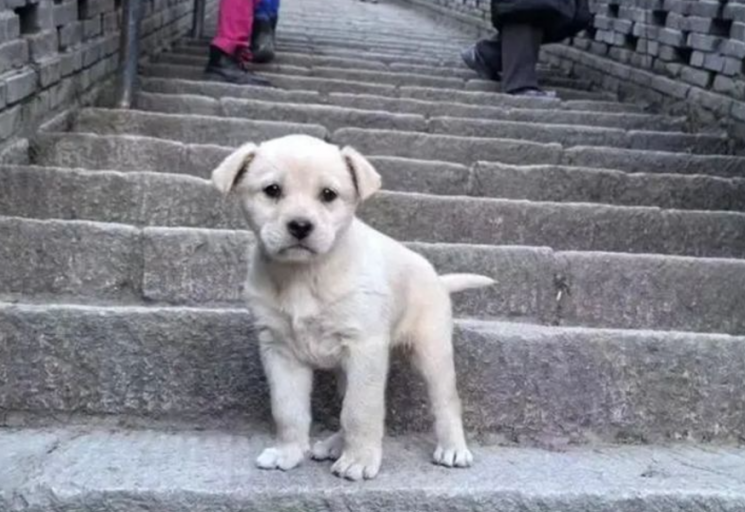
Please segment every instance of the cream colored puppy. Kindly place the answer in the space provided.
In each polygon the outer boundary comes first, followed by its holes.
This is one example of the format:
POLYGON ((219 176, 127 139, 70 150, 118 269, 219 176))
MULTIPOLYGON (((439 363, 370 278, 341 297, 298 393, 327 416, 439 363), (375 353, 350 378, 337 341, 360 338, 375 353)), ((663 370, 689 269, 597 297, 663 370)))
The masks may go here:
POLYGON ((343 149, 308 136, 292 135, 260 144, 245 144, 224 160, 212 173, 213 184, 225 195, 233 191, 238 196, 257 241, 247 284, 248 299, 259 329, 260 352, 270 388, 272 411, 277 431, 276 446, 264 450, 257 460, 259 468, 288 470, 300 464, 310 450, 309 433, 311 422, 310 396, 314 369, 341 369, 345 386, 340 431, 312 448, 313 459, 335 459, 332 473, 353 480, 375 477, 380 469, 385 410, 384 398, 391 347, 398 345, 410 347, 414 362, 424 376, 434 414, 437 442, 433 461, 444 466, 468 467, 473 461, 464 436, 453 358, 450 292, 493 284, 490 278, 466 274, 439 276, 424 258, 355 218, 356 207, 380 188, 382 180, 371 164, 350 146, 343 149))

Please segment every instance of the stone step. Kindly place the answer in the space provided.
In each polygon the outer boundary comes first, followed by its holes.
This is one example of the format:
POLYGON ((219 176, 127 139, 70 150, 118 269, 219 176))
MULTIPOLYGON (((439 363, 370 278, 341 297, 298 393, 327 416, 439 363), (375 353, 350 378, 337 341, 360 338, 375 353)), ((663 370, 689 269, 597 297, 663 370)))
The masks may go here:
MULTIPOLYGON (((745 338, 685 333, 557 328, 497 322, 458 322, 455 337, 455 357, 466 428, 506 442, 540 442, 562 446, 590 441, 645 442, 737 440, 745 426, 741 404, 741 378, 745 368, 745 338)), ((268 420, 268 400, 250 316, 242 310, 183 308, 4 304, 0 306, 0 325, 6 341, 0 365, 10 385, 0 397, 4 411, 42 415, 47 423, 68 413, 133 416, 152 420, 189 420, 214 428, 236 419, 257 423, 268 420)), ((388 389, 388 429, 393 432, 430 431, 431 421, 422 384, 405 359, 397 356, 393 362, 388 389)), ((333 428, 337 423, 338 409, 332 380, 325 375, 318 382, 313 418, 320 425, 333 428)), ((94 459, 76 457, 86 467, 112 451, 101 447, 94 459)), ((139 472, 152 467, 127 451, 127 459, 136 460, 139 472)), ((241 468, 252 467, 253 458, 239 457, 241 468)), ((234 450, 214 449, 211 460, 234 450)), ((669 495, 670 483, 667 478, 661 488, 669 495)), ((723 487, 731 496, 733 480, 723 487)), ((549 474, 567 475, 566 467, 549 474)), ((618 482, 617 473, 602 480, 618 482)), ((477 452, 477 469, 484 465, 477 452)), ((415 475, 429 467, 424 463, 415 475)), ((0 458, 9 452, 4 446, 0 458)))
MULTIPOLYGON (((236 147, 248 141, 262 141, 293 134, 304 134, 327 140, 329 133, 322 125, 267 121, 256 121, 244 119, 190 115, 176 115, 144 112, 133 110, 101 109, 82 109, 77 113, 73 126, 75 131, 99 134, 123 134, 140 135, 195 144, 219 144, 230 147, 236 147)), ((401 116, 402 123, 416 121, 415 116, 401 116)), ((386 119, 396 118, 386 114, 386 119)))
MULTIPOLYGON (((210 172, 231 152, 229 148, 204 145, 192 145, 140 136, 104 136, 76 133, 43 133, 38 136, 31 150, 32 161, 41 165, 93 169, 115 169, 125 171, 147 171, 185 174, 208 178, 210 172)), ((478 173, 478 182, 485 187, 483 193, 476 190, 474 178, 466 174, 468 169, 444 151, 444 161, 422 160, 412 166, 409 158, 373 154, 367 155, 383 174, 385 187, 392 190, 458 195, 501 196, 501 176, 492 177, 491 171, 478 173)), ((668 169, 690 174, 671 175, 678 178, 669 186, 674 189, 667 200, 673 201, 677 194, 683 194, 682 182, 711 183, 710 191, 717 190, 719 181, 713 176, 698 175, 697 172, 719 172, 723 176, 744 176, 745 160, 737 157, 697 157, 667 153, 653 153, 646 159, 639 156, 639 152, 631 152, 632 158, 626 160, 618 159, 617 164, 628 163, 631 172, 647 168, 652 171, 642 183, 649 185, 668 179, 668 169), (679 190, 673 183, 682 185, 679 190)), ((482 144, 477 140, 470 150, 481 152, 469 165, 483 160, 496 159, 503 160, 517 151, 512 143, 501 141, 482 144), (496 151, 488 152, 496 144, 496 151)), ((587 160, 595 155, 593 148, 572 148, 551 159, 558 163, 569 160, 587 160)), ((568 200, 575 196, 562 198, 563 183, 553 183, 554 188, 537 185, 533 174, 525 185, 527 190, 539 188, 541 195, 555 189, 559 200, 568 200)), ((622 199, 623 194, 609 184, 592 187, 572 188, 573 192, 600 190, 612 198, 622 199)), ((714 203, 716 209, 740 209, 727 208, 727 204, 739 204, 735 198, 729 203, 725 196, 701 196, 689 205, 707 205, 707 198, 723 197, 723 204, 714 203)), ((434 140, 438 144, 450 144, 450 150, 460 152, 461 141, 440 137, 434 140)), ((530 163, 532 152, 528 150, 511 158, 512 163, 530 163)), ((562 172, 566 168, 555 163, 542 167, 542 173, 562 172)), ((633 183, 636 177, 627 178, 623 170, 612 172, 618 179, 633 183)), ((511 172, 504 190, 519 186, 511 172)), ((741 182, 736 180, 734 194, 738 198, 741 182)), ((506 193, 506 197, 516 199, 540 199, 536 197, 514 197, 506 193)), ((578 176, 576 167, 569 167, 574 176, 578 176)), ((666 206, 652 202, 649 206, 666 206)), ((653 194, 653 188, 642 191, 653 194)), ((593 195, 588 201, 597 202, 593 195)), ((597 172, 605 169, 593 168, 597 172)))
MULTIPOLYGON (((460 61, 460 53, 464 46, 459 45, 442 44, 411 44, 405 41, 375 38, 365 40, 327 37, 304 41, 283 39, 278 33, 276 48, 278 54, 285 51, 323 55, 333 55, 341 52, 347 55, 355 55, 362 60, 369 54, 386 55, 393 59, 411 57, 421 57, 454 63, 460 61)), ((204 41, 184 40, 185 45, 207 48, 204 41)))
MULTIPOLYGON (((637 105, 588 101, 574 101, 544 100, 533 98, 519 97, 498 93, 489 94, 481 93, 464 93, 458 97, 464 100, 429 101, 414 97, 394 97, 369 94, 329 93, 321 93, 317 91, 299 91, 262 87, 254 87, 195 80, 171 79, 152 77, 141 77, 141 84, 144 91, 174 94, 189 94, 207 96, 217 99, 227 98, 295 102, 326 102, 348 107, 378 110, 382 108, 387 110, 421 114, 422 105, 433 112, 464 117, 472 116, 481 108, 487 115, 493 108, 536 109, 550 118, 554 111, 566 111, 589 112, 596 114, 601 121, 608 115, 615 116, 623 114, 648 115, 637 105), (489 99, 485 104, 480 104, 474 99, 489 99)), ((412 88, 400 88, 400 95, 415 96, 430 89, 412 88)), ((680 129, 681 123, 680 118, 671 118, 676 120, 675 127, 680 129)))
POLYGON ((558 164, 619 170, 629 172, 695 174, 707 174, 726 177, 745 177, 745 157, 726 155, 696 155, 684 153, 604 147, 579 146, 564 148, 554 143, 549 144, 505 139, 448 136, 422 133, 346 128, 332 133, 331 138, 335 143, 352 145, 365 154, 377 156, 395 156, 417 159, 427 159, 469 164, 482 160, 521 165, 542 164, 558 164))
MULTIPOLYGON (((651 511, 739 510, 745 507, 743 450, 737 448, 707 445, 570 447, 551 451, 525 447, 502 447, 493 442, 471 443, 477 465, 467 470, 448 470, 431 465, 433 438, 415 434, 384 439, 383 464, 377 480, 356 486, 330 475, 330 463, 308 462, 288 473, 257 470, 252 462, 272 441, 268 428, 254 427, 239 431, 164 431, 148 429, 127 430, 117 425, 91 428, 80 426, 46 429, 5 429, 0 432, 0 464, 9 469, 0 483, 4 495, 21 502, 38 504, 39 510, 126 510, 134 503, 149 510, 320 510, 380 512, 391 510, 394 503, 409 510, 449 511, 465 506, 473 512, 524 510, 617 512, 626 510, 651 511)), ((314 441, 329 433, 315 432, 314 441)))
MULTIPOLYGON (((140 110, 177 114, 192 114, 235 117, 321 124, 330 129, 352 126, 368 128, 393 128, 374 124, 382 113, 411 114, 429 117, 483 118, 493 121, 511 121, 548 124, 559 124, 593 126, 626 129, 642 129, 652 131, 680 131, 684 126, 684 119, 644 114, 605 114, 596 112, 500 107, 478 107, 474 105, 430 102, 415 100, 335 93, 313 102, 272 101, 226 97, 222 95, 168 94, 148 92, 139 92, 136 103, 140 110)), ((422 124, 419 128, 412 125, 412 130, 426 130, 425 120, 420 118, 422 124)), ((163 88, 156 85, 155 89, 178 90, 174 87, 163 88)), ((398 117, 394 114, 390 118, 394 125, 398 117)), ((250 90, 244 96, 250 96, 250 90)))
MULTIPOLYGON (((370 80, 394 84, 403 83, 410 85, 440 84, 444 86, 462 86, 463 81, 477 80, 479 85, 465 86, 470 89, 487 90, 498 92, 502 91, 497 83, 492 86, 482 84, 475 72, 468 69, 406 64, 392 64, 387 66, 383 63, 358 66, 356 61, 341 59, 318 58, 319 62, 304 62, 300 59, 294 59, 294 65, 279 59, 270 64, 252 64, 247 66, 254 71, 270 74, 282 74, 336 78, 359 81, 370 80), (376 73, 390 73, 380 75, 376 73)), ((585 90, 592 89, 590 82, 561 75, 554 70, 539 73, 542 85, 585 90)), ((153 58, 152 62, 168 64, 203 67, 207 64, 206 51, 199 55, 176 53, 165 53, 153 58)))
MULTIPOLYGON (((439 117, 428 120, 419 115, 364 111, 332 106, 319 106, 297 105, 288 117, 281 114, 290 111, 290 107, 278 107, 275 120, 251 120, 240 117, 209 116, 179 113, 175 114, 132 110, 84 109, 79 112, 73 125, 73 131, 101 134, 126 134, 165 138, 186 143, 236 146, 250 140, 264 140, 296 132, 327 138, 324 128, 346 136, 348 126, 365 128, 349 128, 366 132, 378 128, 394 137, 401 134, 400 146, 408 138, 433 134, 452 135, 467 140, 478 137, 482 140, 493 140, 496 148, 502 139, 518 146, 534 142, 570 146, 582 144, 595 146, 676 151, 686 147, 691 153, 712 154, 726 151, 731 140, 726 136, 664 132, 627 131, 619 129, 565 125, 545 125, 527 122, 481 120, 439 117)), ((232 111, 234 103, 228 102, 232 114, 243 114, 243 110, 232 111)), ((391 156, 413 156, 394 152, 391 156)))
MULTIPOLYGON (((366 55, 365 58, 324 56, 309 53, 283 52, 275 55, 274 64, 304 67, 314 67, 318 66, 329 67, 358 69, 407 71, 415 69, 422 74, 431 74, 449 76, 474 77, 475 73, 461 64, 452 66, 440 65, 440 61, 428 59, 423 63, 413 58, 406 62, 390 62, 390 59, 383 58, 379 61, 366 55)), ((156 60, 164 59, 177 64, 181 58, 181 64, 191 64, 198 58, 202 63, 207 53, 206 45, 195 46, 178 44, 171 51, 158 56, 156 60)), ((540 77, 545 77, 561 75, 562 71, 540 64, 537 68, 540 77)), ((257 69, 267 65, 252 64, 257 69)))
MULTIPOLYGON (((485 319, 508 318, 535 322, 625 328, 663 329, 740 334, 745 332, 745 260, 715 259, 585 252, 554 252, 547 248, 407 243, 430 260, 440 273, 471 271, 495 278, 496 286, 454 296, 454 310, 457 315, 485 319)), ((243 283, 254 237, 246 231, 185 228, 144 227, 85 221, 43 220, 0 217, 0 231, 4 240, 0 253, 8 264, 0 270, 0 298, 7 300, 66 300, 84 303, 147 303, 201 305, 243 304, 243 283)), ((143 209, 161 208, 161 216, 171 214, 150 193, 143 209)), ((211 215, 224 215, 218 205, 211 215)), ((121 198, 112 198, 112 204, 123 203, 121 198)), ((188 209, 183 199, 180 210, 188 209)))
MULTIPOLYGON (((411 75, 400 73, 382 73, 380 79, 365 79, 361 77, 356 81, 342 78, 305 76, 301 75, 284 75, 269 73, 261 75, 270 80, 275 87, 288 90, 313 90, 323 93, 342 92, 396 96, 399 91, 403 95, 405 87, 419 87, 428 90, 466 93, 471 92, 464 89, 467 85, 465 81, 458 79, 439 78, 426 75, 411 75)), ((204 67, 198 66, 153 63, 140 65, 140 73, 147 77, 176 78, 195 80, 204 80, 204 67)), ((554 88, 562 100, 608 100, 607 94, 559 88, 554 88)), ((449 101, 459 101, 460 96, 455 95, 449 101)))
MULTIPOLYGON (((478 162, 469 167, 452 163, 391 157, 372 157, 371 161, 383 178, 383 186, 386 190, 444 195, 461 195, 555 202, 575 202, 658 207, 667 209, 745 211, 745 179, 692 175, 625 173, 621 171, 553 165, 516 166, 491 162, 478 162)), ((58 181, 78 179, 75 174, 65 174, 65 169, 14 167, 0 167, 5 186, 0 193, 5 214, 11 215, 15 212, 31 212, 30 208, 37 208, 42 212, 47 205, 61 204, 57 200, 38 203, 32 199, 45 196, 45 189, 54 190, 58 181)), ((174 172, 172 168, 179 165, 183 152, 182 144, 161 145, 164 159, 170 155, 173 160, 159 168, 174 172)), ((180 171, 207 178, 211 163, 202 160, 200 168, 188 167, 180 171)), ((155 161, 149 163, 139 160, 126 170, 146 169, 157 170, 155 161)), ((228 150, 213 150, 215 164, 228 150)), ((117 162, 110 161, 104 168, 112 168, 117 162)), ((79 187, 97 186, 92 184, 79 187)))

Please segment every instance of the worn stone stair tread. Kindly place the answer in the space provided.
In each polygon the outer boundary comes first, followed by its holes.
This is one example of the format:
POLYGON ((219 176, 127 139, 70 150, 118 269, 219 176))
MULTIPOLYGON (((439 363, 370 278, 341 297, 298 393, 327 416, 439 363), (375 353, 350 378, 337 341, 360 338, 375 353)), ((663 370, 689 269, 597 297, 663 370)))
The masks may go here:
MULTIPOLYGON (((268 74, 270 79, 272 74, 283 74, 359 80, 371 79, 396 84, 402 83, 414 85, 418 82, 427 81, 428 76, 433 84, 463 86, 463 81, 478 80, 477 74, 469 69, 454 68, 398 63, 389 64, 361 62, 348 59, 338 59, 319 57, 315 62, 296 58, 277 59, 270 64, 249 64, 249 69, 268 74)), ((569 89, 591 90, 591 82, 561 75, 554 70, 540 72, 539 76, 543 85, 561 87, 569 89)), ((166 53, 152 59, 156 63, 204 67, 207 62, 206 52, 202 51, 201 55, 174 53, 166 53)), ((478 89, 499 91, 498 84, 492 88, 482 84, 478 89)))
POLYGON ((157 93, 186 94, 196 94, 219 99, 225 97, 273 101, 303 102, 324 101, 344 101, 346 106, 357 104, 371 105, 376 109, 381 105, 388 105, 387 109, 395 109, 410 102, 423 102, 433 105, 437 104, 454 105, 475 108, 483 106, 488 113, 489 107, 536 109, 543 111, 560 110, 587 112, 599 112, 603 114, 645 114, 644 108, 634 105, 602 102, 546 100, 514 96, 498 93, 489 93, 483 104, 473 101, 472 94, 480 95, 484 93, 468 93, 465 97, 451 99, 429 101, 425 98, 410 97, 421 89, 407 90, 405 97, 387 96, 368 91, 360 93, 304 91, 286 90, 274 88, 242 86, 194 79, 185 79, 143 76, 141 80, 142 90, 157 93))
POLYGON ((696 174, 706 174, 728 177, 745 177, 745 157, 734 155, 700 155, 662 151, 590 146, 576 146, 565 148, 556 143, 543 143, 510 139, 483 138, 381 130, 368 130, 356 128, 345 128, 332 133, 331 140, 338 144, 350 144, 367 155, 390 156, 448 161, 459 163, 471 163, 482 160, 522 165, 543 164, 556 164, 613 169, 632 172, 696 174))
MULTIPOLYGON (((31 148, 31 161, 40 165, 78 168, 162 172, 193 175, 206 178, 219 162, 229 154, 230 148, 212 145, 186 144, 174 141, 136 135, 98 135, 91 133, 58 133, 47 132, 38 134, 31 148)), ((732 156, 698 156, 633 150, 629 154, 630 158, 615 158, 612 162, 598 161, 599 166, 586 165, 598 170, 611 169, 630 172, 666 175, 679 172, 681 176, 694 175, 728 178, 745 176, 745 159, 732 156)), ((383 161, 387 158, 398 158, 404 161, 417 160, 454 166, 485 161, 523 165, 541 165, 582 167, 581 163, 597 157, 596 148, 569 148, 561 155, 553 155, 548 165, 542 161, 532 164, 529 151, 508 160, 509 155, 503 151, 491 151, 492 143, 486 142, 480 155, 460 164, 460 158, 452 158, 452 151, 461 147, 462 140, 458 138, 434 138, 438 145, 446 144, 455 145, 437 160, 438 155, 422 154, 408 158, 391 155, 376 147, 367 156, 374 161, 383 161)), ((334 139, 338 143, 351 142, 359 147, 364 147, 354 134, 350 140, 334 139)), ((499 142, 499 149, 511 149, 525 147, 499 142)), ((481 139, 477 139, 474 148, 482 148, 481 139)), ((393 171, 387 175, 389 181, 396 179, 393 171)), ((447 193, 459 194, 460 190, 447 193)))
POLYGON ((471 170, 471 185, 467 195, 521 199, 536 201, 585 202, 634 206, 646 206, 664 208, 702 210, 728 210, 745 211, 745 178, 722 178, 714 176, 696 175, 629 173, 617 170, 564 166, 519 166, 488 162, 478 162, 471 170))
MULTIPOLYGON (((436 118, 428 120, 413 114, 394 114, 387 112, 352 111, 339 107, 312 107, 307 105, 295 110, 295 121, 248 119, 243 117, 211 116, 131 110, 83 109, 76 115, 73 131, 103 134, 131 134, 165 138, 185 143, 236 146, 250 140, 264 140, 293 133, 302 133, 328 139, 327 129, 343 136, 356 129, 369 133, 387 133, 389 139, 399 133, 401 137, 400 145, 412 140, 412 135, 441 135, 452 136, 462 140, 474 140, 474 146, 481 140, 494 140, 494 147, 510 143, 517 148, 535 143, 543 143, 548 151, 541 154, 546 158, 552 147, 575 146, 581 143, 605 147, 630 147, 636 149, 676 150, 686 146, 693 153, 708 154, 719 153, 727 149, 730 140, 725 136, 661 132, 626 131, 619 129, 554 124, 545 126, 538 123, 447 118, 436 118)), ((397 156, 413 156, 406 153, 397 156)))
MULTIPOLYGON (((481 107, 463 104, 430 102, 419 100, 333 93, 315 102, 305 100, 295 103, 288 99, 273 101, 250 98, 250 92, 239 98, 227 97, 223 94, 206 95, 177 93, 167 94, 156 92, 138 92, 136 106, 142 110, 168 113, 214 115, 300 122, 315 122, 331 129, 342 127, 338 121, 344 119, 341 110, 334 116, 332 108, 395 114, 413 114, 428 117, 442 116, 473 119, 482 118, 494 121, 507 121, 530 122, 545 124, 565 124, 627 129, 642 129, 650 131, 680 131, 685 125, 684 119, 646 114, 609 113, 574 111, 559 109, 535 109, 508 107, 481 107), (332 126, 326 123, 327 118, 321 117, 322 113, 330 114, 332 126), (313 115, 320 116, 314 120, 313 115)), ((378 126, 364 124, 368 121, 362 116, 358 122, 363 123, 358 127, 373 128, 378 126)), ((194 87, 193 91, 206 92, 202 88, 194 87)), ((162 89, 158 83, 155 90, 162 89)))
MULTIPOLYGON (((409 87, 421 87, 432 90, 459 93, 471 93, 467 88, 467 82, 459 79, 439 78, 426 75, 415 75, 399 73, 388 73, 380 72, 382 80, 376 82, 362 76, 363 71, 358 71, 358 79, 349 79, 338 73, 330 77, 323 76, 278 74, 272 73, 258 73, 269 80, 274 86, 288 90, 316 90, 323 93, 338 92, 381 93, 395 95, 397 90, 409 87)), ((141 65, 140 70, 145 76, 156 77, 170 77, 197 80, 204 79, 204 66, 153 63, 141 65)), ((608 100, 607 94, 554 87, 559 97, 566 100, 608 100)), ((374 77, 376 72, 369 71, 374 77)))
MULTIPOLYGON (((720 334, 551 327, 505 322, 457 321, 455 338, 455 358, 467 429, 508 442, 567 444, 597 442, 659 442, 707 440, 734 441, 742 434, 743 421, 740 380, 745 367, 745 339, 720 334), (540 373, 540 381, 528 378, 540 373)), ((250 315, 243 310, 170 307, 111 307, 56 304, 37 305, 0 303, 0 322, 13 363, 7 370, 8 387, 4 398, 8 412, 54 411, 56 416, 69 413, 210 421, 213 426, 236 416, 257 424, 268 421, 268 399, 250 315)), ((431 419, 421 381, 404 358, 394 357, 388 395, 388 430, 395 432, 430 431, 431 419)), ((319 378, 313 416, 319 425, 333 427, 339 418, 332 379, 319 378)), ((80 465, 90 465, 112 451, 100 448, 90 460, 74 455, 80 465)), ((7 482, 8 471, 22 464, 1 465, 0 482, 7 482)), ((252 467, 252 457, 239 456, 241 467, 252 467)), ((215 448, 208 459, 234 451, 215 448)), ((141 457, 134 457, 140 476, 144 467, 141 457)), ((658 484, 670 493, 670 477, 658 484)), ((557 468, 551 475, 567 475, 567 468, 557 468)), ((734 482, 727 477, 725 489, 731 494, 734 482)), ((617 474, 602 480, 617 483, 617 474)), ((4 445, 0 457, 12 452, 4 445)), ((178 472, 183 464, 167 465, 178 472)), ((427 472, 426 463, 414 473, 427 472)), ((421 456, 427 462, 430 447, 421 456)))
MULTIPOLYGON (((670 209, 726 211, 745 211, 745 178, 721 178, 712 176, 692 175, 629 173, 613 170, 553 165, 521 166, 479 161, 471 166, 436 161, 418 160, 395 157, 371 157, 371 161, 382 177, 384 190, 445 195, 458 195, 552 202, 577 202, 656 207, 670 209)), ((15 212, 24 212, 24 216, 32 216, 35 209, 46 212, 48 208, 64 209, 77 204, 76 210, 84 210, 86 202, 71 198, 81 191, 102 188, 115 195, 123 187, 139 187, 138 182, 147 183, 146 188, 157 189, 191 178, 180 173, 177 177, 163 177, 161 173, 150 174, 148 170, 122 169, 129 177, 115 170, 111 171, 0 165, 4 186, 0 191, 0 212, 11 215, 15 212), (47 201, 33 200, 64 189, 59 198, 47 201)), ((171 168, 179 165, 178 155, 182 153, 180 144, 173 144, 162 151, 176 155, 173 164, 163 164, 163 173, 173 173, 171 168)), ((179 169, 207 179, 211 167, 206 165, 201 169, 179 169)), ((213 161, 218 162, 221 154, 217 151, 213 161)))
POLYGON ((681 446, 601 446, 594 448, 572 447, 557 451, 472 443, 476 466, 465 470, 439 468, 431 464, 432 437, 415 435, 385 438, 382 470, 376 480, 356 486, 330 475, 330 464, 308 461, 290 473, 257 470, 252 461, 272 442, 267 428, 256 427, 237 433, 212 430, 166 432, 154 430, 74 426, 47 429, 5 429, 0 432, 0 464, 9 469, 0 480, 0 494, 8 506, 17 500, 59 510, 109 510, 130 507, 133 502, 152 510, 250 509, 255 510, 335 510, 383 512, 395 507, 443 512, 467 505, 474 512, 501 510, 585 510, 615 512, 641 506, 639 501, 658 510, 681 510, 712 509, 732 511, 745 507, 743 451, 738 448, 703 445, 681 446))
MULTIPOLYGON (((395 238, 433 242, 535 245, 544 245, 563 250, 615 251, 620 252, 678 254, 695 256, 742 257, 745 249, 742 244, 745 214, 733 212, 712 212, 560 202, 543 202, 484 197, 452 196, 389 191, 380 193, 361 208, 362 217, 395 238), (607 230, 607 224, 619 224, 614 230, 607 230)), ((0 212, 33 217, 36 210, 41 217, 97 220, 156 226, 186 226, 225 229, 244 229, 244 221, 234 204, 224 203, 208 181, 169 173, 82 171, 33 170, 34 175, 9 168, 1 173, 6 184, 0 197, 0 212)), ((205 178, 212 167, 206 167, 205 178)))
MULTIPOLYGON (((393 52, 380 48, 367 51, 356 49, 327 47, 323 48, 310 48, 304 45, 297 45, 289 46, 285 45, 281 52, 312 55, 324 57, 335 57, 379 61, 390 63, 395 62, 440 65, 450 67, 459 67, 463 69, 467 69, 457 53, 447 54, 443 53, 435 55, 410 52, 393 52)), ((204 52, 207 46, 202 42, 192 43, 185 40, 185 44, 190 45, 204 52)))
MULTIPOLYGON (((411 248, 425 255, 440 272, 475 272, 495 278, 496 286, 454 296, 455 312, 461 316, 484 318, 520 318, 547 324, 557 322, 575 325, 738 333, 745 331, 745 261, 738 259, 677 257, 657 255, 596 252, 556 251, 542 247, 406 242, 411 248)), ((130 225, 78 220, 43 220, 7 217, 0 219, 0 232, 5 240, 0 252, 8 265, 0 270, 0 292, 6 299, 63 297, 73 302, 99 300, 127 303, 150 302, 169 304, 213 305, 243 303, 243 284, 254 235, 244 230, 208 229, 177 227, 138 227, 130 225)))
POLYGON ((319 124, 295 123, 276 121, 257 121, 245 119, 192 115, 167 114, 130 110, 86 108, 80 110, 76 115, 73 129, 77 131, 102 134, 132 134, 196 144, 221 144, 230 147, 236 147, 250 141, 262 141, 293 134, 303 134, 323 139, 328 138, 328 130, 319 124))

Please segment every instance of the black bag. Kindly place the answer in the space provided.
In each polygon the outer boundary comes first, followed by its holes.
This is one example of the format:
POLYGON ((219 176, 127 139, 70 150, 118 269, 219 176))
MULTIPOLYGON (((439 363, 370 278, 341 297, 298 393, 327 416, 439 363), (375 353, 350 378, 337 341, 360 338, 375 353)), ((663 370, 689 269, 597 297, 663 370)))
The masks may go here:
POLYGON ((576 34, 590 25, 592 21, 588 0, 491 0, 491 11, 492 23, 497 30, 506 23, 525 23, 540 26, 544 31, 544 43, 552 43, 561 41, 576 34))

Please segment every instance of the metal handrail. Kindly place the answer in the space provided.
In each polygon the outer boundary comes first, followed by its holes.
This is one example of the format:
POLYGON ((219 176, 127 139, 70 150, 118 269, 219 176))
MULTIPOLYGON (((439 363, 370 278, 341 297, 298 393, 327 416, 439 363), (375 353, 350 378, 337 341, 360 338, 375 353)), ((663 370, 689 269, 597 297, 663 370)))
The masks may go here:
POLYGON ((117 106, 122 109, 127 109, 133 106, 138 69, 140 33, 140 23, 142 16, 143 0, 123 0, 123 26, 121 34, 120 53, 120 72, 118 78, 118 97, 117 106))
MULTIPOLYGON (((120 51, 120 70, 117 80, 117 107, 121 109, 128 109, 132 107, 135 100, 139 56, 140 28, 143 10, 143 0, 123 0, 122 12, 123 18, 123 27, 121 32, 120 51)), ((202 37, 204 32, 204 22, 206 6, 206 0, 195 0, 192 36, 197 39, 202 37)))
POLYGON ((204 23, 206 7, 206 0, 195 0, 194 9, 194 14, 192 32, 192 37, 195 39, 202 39, 204 32, 204 23))

